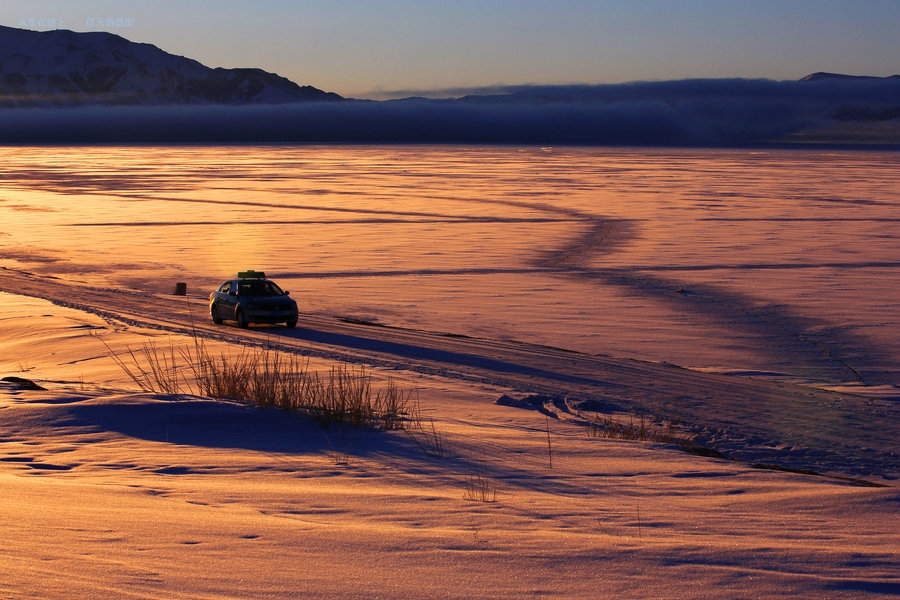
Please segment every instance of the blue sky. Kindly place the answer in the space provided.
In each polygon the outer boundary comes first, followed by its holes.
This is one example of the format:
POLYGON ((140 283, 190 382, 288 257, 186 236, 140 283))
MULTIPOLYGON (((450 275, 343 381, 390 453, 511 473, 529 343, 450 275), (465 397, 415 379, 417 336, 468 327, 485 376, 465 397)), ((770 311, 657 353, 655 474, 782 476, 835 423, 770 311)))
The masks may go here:
POLYGON ((171 53, 188 56, 212 67, 258 67, 344 96, 377 98, 433 90, 459 91, 470 88, 527 84, 615 83, 642 80, 737 77, 788 80, 818 71, 887 76, 900 71, 900 0, 642 0, 330 0, 4 0, 0 6, 0 25, 38 29, 64 28, 79 31, 109 31, 135 41, 152 43, 171 53))

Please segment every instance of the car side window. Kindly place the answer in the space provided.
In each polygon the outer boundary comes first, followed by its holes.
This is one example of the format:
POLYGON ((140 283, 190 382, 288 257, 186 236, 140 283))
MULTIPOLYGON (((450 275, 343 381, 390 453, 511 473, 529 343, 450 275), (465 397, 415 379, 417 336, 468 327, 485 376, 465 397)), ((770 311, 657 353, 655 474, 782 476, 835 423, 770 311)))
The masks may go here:
POLYGON ((230 287, 228 291, 228 292, 232 293, 237 294, 238 290, 238 282, 235 281, 230 283, 230 287))
POLYGON ((230 282, 227 282, 222 285, 218 291, 219 291, 219 293, 227 294, 229 291, 231 286, 230 282))

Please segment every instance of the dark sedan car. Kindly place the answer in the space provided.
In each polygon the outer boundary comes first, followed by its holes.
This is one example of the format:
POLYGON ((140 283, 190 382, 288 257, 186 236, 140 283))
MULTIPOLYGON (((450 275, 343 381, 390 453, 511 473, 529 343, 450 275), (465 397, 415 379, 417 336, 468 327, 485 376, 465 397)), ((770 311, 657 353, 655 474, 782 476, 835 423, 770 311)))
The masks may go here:
POLYGON ((284 323, 288 327, 295 327, 298 319, 298 310, 296 302, 274 282, 266 278, 264 272, 251 271, 238 273, 238 278, 229 280, 220 285, 218 289, 210 294, 210 313, 214 323, 219 324, 226 320, 236 321, 239 327, 246 328, 251 323, 284 323))

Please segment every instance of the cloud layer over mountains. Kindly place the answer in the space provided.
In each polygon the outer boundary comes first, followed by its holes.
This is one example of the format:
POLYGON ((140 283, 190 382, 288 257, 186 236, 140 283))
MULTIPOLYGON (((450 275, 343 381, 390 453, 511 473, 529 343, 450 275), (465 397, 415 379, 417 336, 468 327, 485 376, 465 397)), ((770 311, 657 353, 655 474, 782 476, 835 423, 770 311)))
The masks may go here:
POLYGON ((882 78, 852 77, 818 73, 799 81, 728 79, 667 81, 588 86, 528 86, 496 90, 492 93, 444 99, 415 98, 386 101, 347 100, 257 69, 210 69, 190 59, 174 56, 148 44, 136 44, 109 33, 33 32, 2 27, 0 31, 0 143, 137 143, 268 142, 573 144, 728 146, 800 141, 877 142, 900 143, 900 77, 882 78))
POLYGON ((818 81, 785 82, 736 80, 694 80, 600 86, 530 88, 513 94, 441 100, 311 102, 262 105, 82 106, 66 108, 24 108, 0 110, 0 143, 244 142, 439 143, 699 145, 741 145, 788 141, 816 131, 865 131, 877 141, 896 141, 900 116, 900 79, 854 80, 830 79, 818 81))

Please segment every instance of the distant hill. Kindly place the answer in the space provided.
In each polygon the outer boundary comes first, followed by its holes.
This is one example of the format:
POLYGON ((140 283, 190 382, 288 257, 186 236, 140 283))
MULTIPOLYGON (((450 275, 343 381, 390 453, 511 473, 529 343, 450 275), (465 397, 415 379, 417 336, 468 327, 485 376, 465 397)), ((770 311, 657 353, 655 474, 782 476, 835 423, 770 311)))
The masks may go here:
POLYGON ((232 105, 255 104, 278 104, 317 101, 340 101, 341 96, 309 86, 301 86, 283 77, 255 68, 210 68, 192 59, 169 54, 150 44, 135 43, 108 32, 79 33, 67 30, 33 31, 0 26, 0 107, 68 107, 88 105, 185 105, 210 104, 232 105))
POLYGON ((887 77, 863 76, 842 74, 826 72, 816 72, 802 78, 801 81, 812 81, 835 80, 855 80, 900 79, 900 75, 895 74, 887 77))

